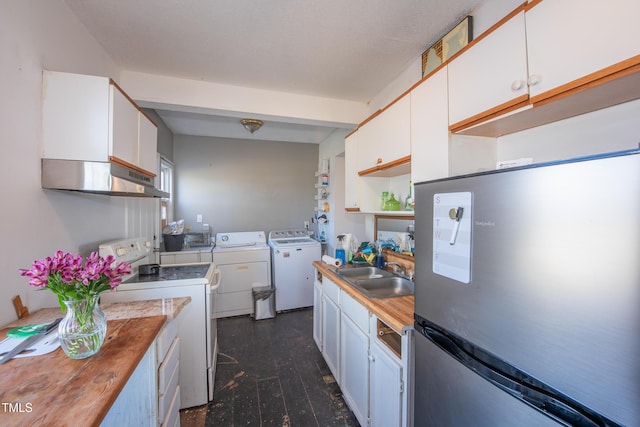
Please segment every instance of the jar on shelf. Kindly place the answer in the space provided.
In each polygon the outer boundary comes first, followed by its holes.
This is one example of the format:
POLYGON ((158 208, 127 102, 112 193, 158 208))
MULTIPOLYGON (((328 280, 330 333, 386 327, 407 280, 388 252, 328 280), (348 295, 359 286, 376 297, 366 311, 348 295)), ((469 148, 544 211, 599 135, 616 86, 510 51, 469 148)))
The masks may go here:
POLYGON ((385 202, 384 209, 382 210, 389 211, 399 211, 400 209, 400 203, 399 201, 395 199, 394 193, 391 193, 389 199, 385 202))
POLYGON ((383 191, 381 197, 381 210, 387 210, 386 208, 386 204, 389 199, 389 194, 387 191, 383 191))

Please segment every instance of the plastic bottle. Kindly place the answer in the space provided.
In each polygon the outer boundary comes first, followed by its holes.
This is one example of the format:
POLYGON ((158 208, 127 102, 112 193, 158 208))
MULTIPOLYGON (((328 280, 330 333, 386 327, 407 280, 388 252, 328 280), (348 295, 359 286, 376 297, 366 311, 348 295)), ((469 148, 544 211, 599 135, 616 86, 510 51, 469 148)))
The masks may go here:
POLYGON ((343 240, 345 236, 343 235, 337 235, 338 241, 335 252, 335 256, 336 258, 341 260, 343 265, 347 264, 346 263, 346 255, 343 240))
POLYGON ((385 265, 384 256, 382 250, 382 242, 378 241, 377 243, 376 241, 376 249, 375 266, 381 269, 384 269, 385 265))
POLYGON ((409 193, 405 200, 405 204, 404 209, 406 211, 413 211, 414 209, 414 202, 413 198, 412 193, 413 186, 411 180, 409 183, 409 193))

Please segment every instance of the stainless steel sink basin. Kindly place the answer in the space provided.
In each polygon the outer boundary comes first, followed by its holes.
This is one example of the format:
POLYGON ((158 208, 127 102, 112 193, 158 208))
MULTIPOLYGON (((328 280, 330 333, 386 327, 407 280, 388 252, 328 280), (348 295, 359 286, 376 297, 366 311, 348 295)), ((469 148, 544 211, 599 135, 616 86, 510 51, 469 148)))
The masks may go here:
POLYGON ((342 268, 337 270, 338 275, 342 276, 349 284, 370 298, 377 299, 413 295, 415 287, 413 282, 407 279, 398 276, 388 271, 371 266, 367 267, 342 268))
POLYGON ((338 274, 349 281, 354 280, 371 279, 376 278, 391 277, 395 276, 391 272, 371 266, 367 266, 365 267, 341 268, 337 270, 338 274))
POLYGON ((361 289, 366 294, 372 298, 384 298, 404 296, 409 295, 413 295, 415 287, 413 282, 409 280, 395 276, 393 277, 388 277, 372 279, 367 279, 359 280, 354 283, 354 287, 361 289))

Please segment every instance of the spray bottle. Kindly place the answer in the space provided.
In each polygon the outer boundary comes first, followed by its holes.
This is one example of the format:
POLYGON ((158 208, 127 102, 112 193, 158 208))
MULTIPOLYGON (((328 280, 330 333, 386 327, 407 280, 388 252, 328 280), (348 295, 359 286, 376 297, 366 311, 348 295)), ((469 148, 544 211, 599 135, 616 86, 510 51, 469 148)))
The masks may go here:
POLYGON ((383 269, 385 268, 385 264, 384 257, 382 250, 382 242, 377 240, 376 245, 376 252, 377 254, 375 258, 375 266, 378 268, 383 269))
POLYGON ((346 235, 337 235, 338 241, 335 252, 335 256, 336 258, 341 260, 343 266, 344 265, 346 264, 346 255, 343 240, 345 236, 346 235))

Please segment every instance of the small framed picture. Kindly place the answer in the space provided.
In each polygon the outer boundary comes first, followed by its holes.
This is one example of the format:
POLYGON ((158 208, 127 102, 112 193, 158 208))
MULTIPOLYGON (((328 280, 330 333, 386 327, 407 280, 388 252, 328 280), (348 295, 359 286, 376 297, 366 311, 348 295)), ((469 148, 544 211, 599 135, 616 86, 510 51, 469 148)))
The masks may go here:
POLYGON ((472 16, 467 16, 445 35, 422 54, 422 76, 424 77, 441 65, 467 45, 472 39, 472 16))

